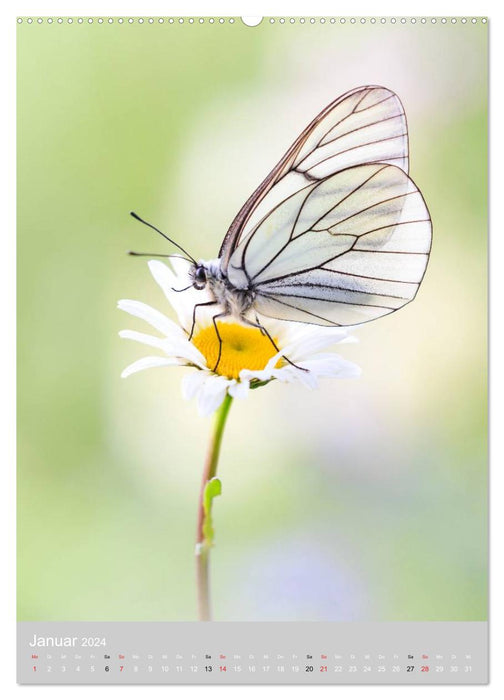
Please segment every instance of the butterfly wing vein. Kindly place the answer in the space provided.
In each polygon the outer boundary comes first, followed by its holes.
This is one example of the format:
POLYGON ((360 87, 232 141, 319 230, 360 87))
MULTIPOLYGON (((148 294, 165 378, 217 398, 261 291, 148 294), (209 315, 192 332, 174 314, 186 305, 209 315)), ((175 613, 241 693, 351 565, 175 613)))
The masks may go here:
POLYGON ((239 289, 253 289, 256 294, 254 310, 268 317, 326 325, 352 325, 365 322, 393 312, 414 298, 425 271, 431 244, 431 224, 428 210, 420 192, 408 175, 408 140, 406 119, 399 97, 383 87, 363 87, 346 94, 327 107, 305 130, 237 215, 223 243, 221 253, 223 267, 232 285, 239 289))
POLYGON ((379 163, 357 166, 330 176, 283 200, 249 235, 238 247, 231 258, 228 273, 230 281, 237 287, 252 286, 256 293, 254 308, 263 315, 281 319, 331 325, 351 325, 368 321, 396 310, 413 299, 424 274, 431 243, 431 226, 428 211, 421 194, 411 179, 398 167, 379 163))

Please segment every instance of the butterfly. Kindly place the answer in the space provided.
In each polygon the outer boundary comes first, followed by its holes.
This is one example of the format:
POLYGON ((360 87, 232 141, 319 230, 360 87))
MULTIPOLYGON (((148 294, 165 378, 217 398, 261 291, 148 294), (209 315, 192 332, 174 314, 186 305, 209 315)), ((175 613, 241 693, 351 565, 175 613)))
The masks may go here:
POLYGON ((189 258, 190 287, 210 292, 210 300, 194 306, 191 338, 195 329, 198 307, 217 306, 213 322, 220 346, 216 369, 220 361, 222 346, 217 321, 230 316, 259 329, 274 341, 259 320, 260 316, 289 321, 331 326, 357 325, 390 314, 414 299, 425 272, 431 248, 432 228, 429 211, 421 193, 409 176, 408 131, 405 113, 399 97, 387 88, 376 86, 363 86, 350 91, 333 101, 307 126, 278 163, 240 209, 223 239, 218 258, 208 261, 196 260, 175 243, 189 258))

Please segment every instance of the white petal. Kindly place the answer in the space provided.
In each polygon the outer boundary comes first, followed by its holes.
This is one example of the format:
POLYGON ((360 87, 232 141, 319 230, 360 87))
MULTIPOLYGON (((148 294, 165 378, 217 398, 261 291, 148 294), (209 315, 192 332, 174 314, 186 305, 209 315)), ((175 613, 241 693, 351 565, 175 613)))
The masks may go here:
POLYGON ((127 337, 161 349, 168 354, 176 356, 187 360, 191 363, 204 368, 206 367, 206 361, 204 357, 194 345, 188 341, 186 333, 176 324, 154 308, 142 302, 130 300, 120 300, 118 304, 118 308, 144 320, 161 332, 166 335, 166 339, 157 339, 153 336, 129 331, 121 331, 122 337, 127 337))
POLYGON ((168 337, 185 338, 185 335, 181 328, 163 314, 152 307, 142 302, 131 300, 120 300, 118 303, 118 308, 145 321, 168 337))
POLYGON ((177 278, 188 278, 188 274, 189 270, 193 263, 189 261, 178 255, 173 255, 169 257, 170 264, 174 273, 177 278))
MULTIPOLYGON (((337 343, 348 342, 349 338, 345 329, 337 328, 315 328, 311 325, 301 329, 294 328, 286 333, 281 344, 283 355, 292 361, 297 363, 307 357, 324 348, 337 343)), ((295 324, 298 325, 307 325, 305 324, 295 324)))
POLYGON ((245 399, 248 397, 250 386, 249 381, 241 381, 237 382, 229 387, 228 392, 233 398, 245 399))
POLYGON ((198 302, 194 300, 195 289, 190 286, 190 280, 187 271, 190 267, 190 263, 177 257, 171 258, 170 261, 175 271, 175 275, 169 267, 157 260, 152 260, 148 263, 151 272, 154 278, 161 288, 177 315, 181 326, 189 333, 192 326, 192 318, 194 305, 198 302))
POLYGON ((150 335, 131 330, 123 330, 118 333, 121 338, 131 339, 146 345, 160 349, 165 351, 166 344, 166 340, 150 335))
POLYGON ((330 343, 346 342, 348 337, 348 329, 345 327, 332 327, 316 326, 308 324, 296 322, 275 321, 274 327, 270 328, 270 322, 264 324, 272 335, 277 336, 281 347, 288 345, 302 343, 305 339, 317 337, 323 337, 327 336, 331 338, 330 343))
MULTIPOLYGON (((168 266, 158 260, 152 260, 148 263, 151 273, 177 314, 181 326, 189 333, 193 324, 193 312, 195 306, 213 300, 208 289, 198 290, 191 286, 191 280, 187 272, 192 264, 177 256, 171 256, 170 261, 175 274, 168 266)), ((196 315, 197 325, 201 327, 203 318, 207 314, 205 308, 201 306, 196 315)), ((203 325, 209 325, 211 318, 203 325)), ((211 317, 215 314, 216 310, 212 310, 211 317)))
POLYGON ((336 333, 330 333, 326 334, 315 333, 311 337, 307 337, 293 347, 291 355, 285 353, 293 362, 300 361, 305 358, 320 350, 336 343, 341 342, 342 338, 340 334, 336 333))
POLYGON ((184 399, 189 400, 194 398, 197 394, 208 375, 202 371, 196 370, 185 375, 182 380, 182 394, 184 399))
POLYGON ((263 370, 249 370, 245 369, 240 371, 239 375, 242 382, 249 382, 254 379, 261 381, 270 381, 273 377, 272 370, 266 368, 263 370))
MULTIPOLYGON (((169 268, 167 265, 158 260, 149 260, 148 265, 151 273, 155 280, 161 288, 167 298, 170 300, 173 292, 173 287, 177 288, 177 278, 169 268)), ((186 284, 190 281, 187 279, 186 284)))
POLYGON ((275 378, 284 382, 299 382, 308 388, 313 389, 317 388, 318 384, 316 374, 309 371, 303 371, 303 369, 297 368, 287 364, 285 367, 278 369, 273 372, 275 378))
POLYGON ((207 369, 206 360, 204 356, 200 352, 191 342, 184 338, 181 340, 175 340, 167 339, 163 348, 167 354, 182 358, 193 364, 194 364, 202 369, 207 369))
POLYGON ((219 407, 224 399, 231 381, 223 377, 220 377, 209 375, 198 393, 198 409, 201 415, 205 416, 209 415, 219 407))
POLYGON ((176 366, 184 364, 175 358, 166 358, 154 356, 147 356, 149 357, 144 357, 125 368, 121 374, 121 378, 126 378, 132 374, 149 368, 164 366, 176 366))
POLYGON ((359 340, 356 336, 350 335, 348 335, 348 336, 337 342, 344 343, 357 343, 360 341, 359 340))
POLYGON ((337 355, 321 354, 303 362, 302 365, 320 377, 356 377, 360 376, 362 372, 361 368, 357 365, 344 359, 337 355))

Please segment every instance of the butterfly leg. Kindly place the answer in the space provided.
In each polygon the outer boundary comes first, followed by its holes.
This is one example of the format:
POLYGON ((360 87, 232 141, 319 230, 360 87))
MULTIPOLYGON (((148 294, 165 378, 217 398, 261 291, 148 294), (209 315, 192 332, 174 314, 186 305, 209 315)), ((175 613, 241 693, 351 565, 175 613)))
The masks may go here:
POLYGON ((214 372, 216 372, 221 359, 222 351, 222 344, 223 344, 221 336, 218 329, 217 323, 217 319, 225 317, 231 315, 226 311, 220 313, 213 316, 213 323, 219 343, 219 350, 218 354, 217 361, 213 369, 214 372))
MULTIPOLYGON (((241 319, 243 323, 252 327, 259 329, 263 335, 267 336, 273 346, 277 352, 281 352, 274 340, 266 328, 261 324, 256 315, 256 323, 254 323, 248 319, 244 318, 241 319)), ((308 372, 306 368, 301 367, 290 360, 286 355, 282 355, 283 359, 285 359, 291 366, 295 367, 300 370, 308 372)))
POLYGON ((193 310, 192 325, 188 340, 191 341, 192 338, 194 333, 196 321, 196 309, 199 307, 204 306, 215 305, 219 302, 215 301, 204 302, 197 304, 193 307, 193 310))
MULTIPOLYGON (((258 316, 256 314, 255 318, 257 326, 260 330, 262 335, 266 335, 266 329, 264 329, 260 323, 258 316)), ((275 345, 274 342, 273 345, 275 345)))

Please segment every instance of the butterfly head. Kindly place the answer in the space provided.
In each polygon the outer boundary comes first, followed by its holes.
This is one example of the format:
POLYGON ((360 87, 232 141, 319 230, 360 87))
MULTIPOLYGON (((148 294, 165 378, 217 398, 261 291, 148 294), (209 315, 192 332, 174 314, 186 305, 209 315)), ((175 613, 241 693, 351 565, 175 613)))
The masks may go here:
POLYGON ((202 290, 206 287, 207 283, 207 271, 206 267, 202 264, 192 265, 190 272, 193 287, 198 290, 202 290))
POLYGON ((220 259, 204 261, 204 260, 195 261, 189 270, 189 276, 193 287, 198 290, 202 290, 208 287, 213 291, 216 286, 219 287, 225 284, 225 277, 220 264, 220 259))

